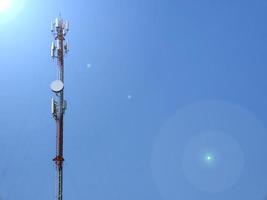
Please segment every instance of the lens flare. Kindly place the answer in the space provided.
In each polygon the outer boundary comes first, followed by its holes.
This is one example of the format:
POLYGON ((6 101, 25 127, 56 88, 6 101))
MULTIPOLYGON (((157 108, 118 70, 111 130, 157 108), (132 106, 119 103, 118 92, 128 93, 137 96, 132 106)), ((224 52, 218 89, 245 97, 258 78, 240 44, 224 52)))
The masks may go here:
POLYGON ((206 154, 205 157, 205 161, 208 162, 212 162, 213 160, 214 159, 212 154, 206 154))

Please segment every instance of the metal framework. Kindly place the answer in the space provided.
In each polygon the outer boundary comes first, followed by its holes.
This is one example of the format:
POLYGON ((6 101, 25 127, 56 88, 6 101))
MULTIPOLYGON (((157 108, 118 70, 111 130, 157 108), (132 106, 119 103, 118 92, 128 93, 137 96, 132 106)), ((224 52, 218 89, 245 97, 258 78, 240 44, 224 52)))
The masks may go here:
POLYGON ((58 71, 58 75, 57 79, 51 83, 51 89, 55 94, 55 98, 56 99, 52 98, 51 112, 56 122, 56 155, 54 159, 56 170, 56 200, 63 200, 63 164, 64 160, 63 153, 63 127, 64 115, 66 108, 66 102, 64 99, 64 58, 65 54, 69 51, 68 44, 65 39, 66 34, 69 30, 69 22, 64 20, 60 17, 55 19, 55 21, 51 23, 51 31, 53 35, 54 39, 51 46, 51 56, 53 59, 57 58, 58 71))

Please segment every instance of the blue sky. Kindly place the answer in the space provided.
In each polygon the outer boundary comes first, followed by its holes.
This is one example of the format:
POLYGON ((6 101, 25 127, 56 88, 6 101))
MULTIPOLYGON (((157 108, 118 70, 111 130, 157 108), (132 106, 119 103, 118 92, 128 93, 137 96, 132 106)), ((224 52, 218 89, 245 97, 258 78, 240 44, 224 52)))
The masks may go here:
POLYGON ((64 199, 126 200, 178 200, 237 200, 263 200, 267 198, 267 150, 266 146, 267 100, 266 92, 267 84, 267 38, 266 17, 267 1, 261 0, 256 1, 180 0, 142 0, 128 1, 109 0, 87 1, 83 0, 71 1, 33 1, 25 0, 24 9, 13 19, 0 25, 0 75, 0 111, 0 200, 32 199, 54 199, 54 166, 52 160, 55 154, 55 123, 50 113, 50 101, 53 95, 49 88, 50 83, 56 78, 56 63, 50 59, 50 47, 52 40, 49 23, 61 12, 63 17, 71 22, 68 37, 70 44, 70 53, 66 56, 65 77, 65 97, 68 102, 68 109, 65 116, 64 149, 65 156, 64 173, 64 199), (211 155, 212 159, 207 161, 207 155, 211 155))

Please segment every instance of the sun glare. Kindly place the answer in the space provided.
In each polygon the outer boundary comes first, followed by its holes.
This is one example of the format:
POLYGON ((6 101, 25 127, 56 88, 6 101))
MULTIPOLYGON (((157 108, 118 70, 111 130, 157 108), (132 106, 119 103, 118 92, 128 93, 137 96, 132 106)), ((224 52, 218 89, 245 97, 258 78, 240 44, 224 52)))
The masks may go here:
MULTIPOLYGON (((10 22, 16 18, 23 10, 23 9, 25 6, 26 0, 0 0, 0 24, 1 26, 10 22)), ((1 31, 4 29, 0 30, 1 31)))
POLYGON ((12 4, 12 0, 0 0, 0 13, 2 13, 7 12, 10 8, 12 4))

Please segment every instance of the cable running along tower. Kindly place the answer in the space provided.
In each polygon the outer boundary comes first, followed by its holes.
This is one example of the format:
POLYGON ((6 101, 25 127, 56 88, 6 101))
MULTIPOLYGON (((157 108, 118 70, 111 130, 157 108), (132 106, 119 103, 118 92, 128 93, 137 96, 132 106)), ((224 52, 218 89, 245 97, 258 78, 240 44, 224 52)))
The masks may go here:
POLYGON ((54 159, 56 170, 56 200, 63 200, 63 164, 64 160, 63 153, 63 127, 64 113, 66 109, 66 102, 64 99, 64 56, 69 50, 68 44, 65 40, 66 35, 69 30, 69 22, 64 20, 60 17, 55 19, 55 21, 51 23, 51 31, 53 35, 54 39, 51 46, 51 56, 53 59, 57 59, 58 71, 58 75, 57 79, 51 83, 51 90, 55 93, 55 98, 52 98, 51 107, 51 111, 54 118, 56 122, 56 155, 54 159))

